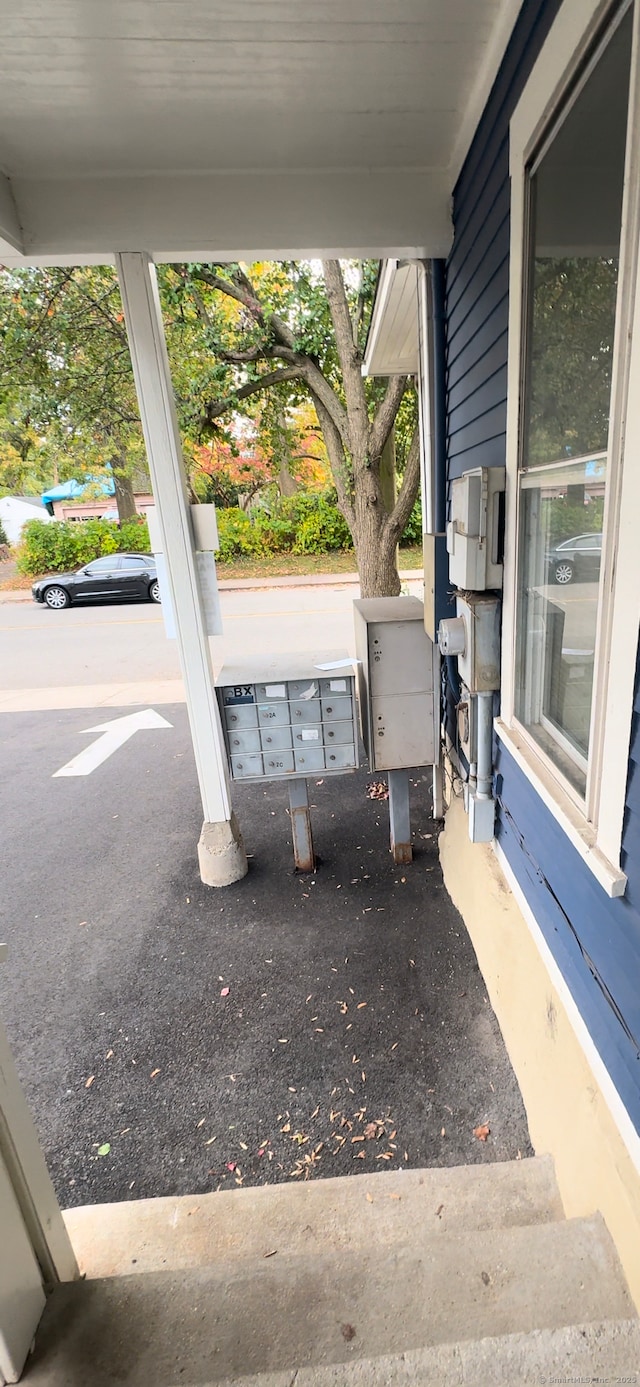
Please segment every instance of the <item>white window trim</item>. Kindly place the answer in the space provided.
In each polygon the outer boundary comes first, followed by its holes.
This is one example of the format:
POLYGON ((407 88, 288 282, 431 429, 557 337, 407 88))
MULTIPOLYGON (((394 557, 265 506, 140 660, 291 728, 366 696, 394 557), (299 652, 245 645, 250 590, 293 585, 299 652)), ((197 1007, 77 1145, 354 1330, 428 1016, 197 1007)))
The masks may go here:
POLYGON ((508 372, 506 521, 504 575, 501 715, 495 730, 610 897, 624 894, 627 878, 620 868, 620 860, 640 619, 640 548, 637 525, 640 505, 640 391, 629 390, 629 380, 640 380, 640 294, 638 290, 638 242, 640 230, 640 90, 638 59, 640 0, 635 6, 633 59, 631 68, 629 134, 626 158, 616 332, 618 342, 629 341, 629 351, 615 354, 612 405, 601 597, 596 643, 598 653, 593 703, 601 712, 599 733, 592 738, 589 815, 576 806, 563 784, 551 774, 515 717, 515 640, 517 572, 516 567, 520 409, 523 390, 521 341, 523 324, 525 258, 526 168, 532 153, 604 19, 617 8, 613 0, 564 0, 510 123, 511 221, 508 372), (623 443, 630 465, 622 466, 623 443))

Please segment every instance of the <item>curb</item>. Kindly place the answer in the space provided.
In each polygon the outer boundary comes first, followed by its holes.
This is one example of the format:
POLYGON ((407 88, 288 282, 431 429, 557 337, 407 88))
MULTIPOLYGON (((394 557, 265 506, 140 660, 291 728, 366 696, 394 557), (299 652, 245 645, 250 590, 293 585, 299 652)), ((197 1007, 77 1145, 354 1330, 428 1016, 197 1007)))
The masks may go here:
MULTIPOLYGON (((321 586, 339 587, 359 584, 359 576, 356 572, 339 574, 274 576, 263 578, 243 578, 221 579, 218 584, 220 591, 264 590, 274 588, 299 588, 321 586)), ((0 592, 0 603, 33 602, 30 589, 0 592)), ((399 575, 402 581, 423 581, 423 573, 421 569, 399 570, 399 575)))

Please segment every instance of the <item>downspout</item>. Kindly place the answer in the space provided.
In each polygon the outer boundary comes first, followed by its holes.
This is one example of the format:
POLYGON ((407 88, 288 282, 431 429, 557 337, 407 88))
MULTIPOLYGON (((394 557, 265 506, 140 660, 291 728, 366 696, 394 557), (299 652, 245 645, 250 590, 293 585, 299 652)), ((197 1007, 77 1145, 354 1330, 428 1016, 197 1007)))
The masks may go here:
MULTIPOLYGON (((429 266, 430 290, 430 395, 432 438, 433 512, 434 535, 446 534, 447 506, 447 420, 446 397, 446 260, 432 259, 429 266)), ((442 577, 437 589, 437 622, 455 610, 449 591, 447 554, 442 543, 442 577)), ((456 657, 445 657, 446 677, 455 705, 460 701, 460 683, 456 657)))
POLYGON ((445 270, 446 262, 442 259, 433 259, 431 263, 432 313, 432 403, 434 494, 434 509, 435 533, 444 534, 446 527, 446 485, 447 463, 446 436, 446 356, 445 301, 446 287, 445 270))

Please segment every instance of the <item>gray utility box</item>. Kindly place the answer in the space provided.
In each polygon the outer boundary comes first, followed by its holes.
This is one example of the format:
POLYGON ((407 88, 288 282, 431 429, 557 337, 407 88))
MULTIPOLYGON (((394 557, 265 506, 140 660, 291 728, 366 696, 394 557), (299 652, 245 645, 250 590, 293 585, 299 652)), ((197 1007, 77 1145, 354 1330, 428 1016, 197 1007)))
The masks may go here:
POLYGON ((358 764, 358 735, 354 668, 346 652, 320 653, 316 657, 308 654, 246 657, 225 665, 216 679, 217 692, 232 780, 301 778, 319 772, 326 774, 354 770, 358 764), (344 661, 342 668, 323 670, 317 664, 344 661))
POLYGON ((363 738, 372 770, 380 771, 439 764, 440 710, 439 683, 439 651, 423 629, 423 604, 416 597, 400 597, 354 600, 355 639, 358 664, 358 686, 363 738))

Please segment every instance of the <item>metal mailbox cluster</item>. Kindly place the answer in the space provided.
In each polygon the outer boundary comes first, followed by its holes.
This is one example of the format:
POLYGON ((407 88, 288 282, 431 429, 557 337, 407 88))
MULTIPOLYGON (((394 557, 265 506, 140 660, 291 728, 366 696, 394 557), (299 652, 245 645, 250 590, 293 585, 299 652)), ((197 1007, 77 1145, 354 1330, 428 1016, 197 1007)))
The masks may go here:
POLYGON ((282 679, 276 674, 259 682, 240 677, 242 672, 232 667, 223 669, 217 680, 221 714, 232 779, 252 779, 302 777, 321 771, 327 773, 354 769, 358 764, 358 749, 355 680, 352 670, 324 674, 310 666, 307 673, 293 670, 299 677, 282 679))

